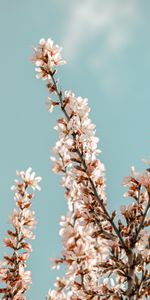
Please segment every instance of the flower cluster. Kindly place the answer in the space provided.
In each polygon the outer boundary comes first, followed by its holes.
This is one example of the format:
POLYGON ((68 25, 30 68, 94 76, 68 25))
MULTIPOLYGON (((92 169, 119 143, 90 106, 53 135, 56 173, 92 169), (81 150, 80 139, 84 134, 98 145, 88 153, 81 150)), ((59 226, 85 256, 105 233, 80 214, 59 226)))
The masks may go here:
POLYGON ((12 226, 12 229, 7 231, 8 237, 4 239, 5 246, 12 250, 12 254, 4 256, 4 261, 0 267, 0 277, 2 282, 6 285, 0 289, 0 291, 3 295, 2 299, 7 300, 11 299, 16 300, 26 300, 24 293, 28 290, 31 283, 31 272, 26 270, 26 262, 32 249, 31 244, 26 240, 35 238, 32 231, 36 223, 35 219, 34 214, 30 209, 32 203, 31 201, 34 195, 33 196, 32 190, 40 190, 39 183, 41 181, 41 177, 35 177, 35 172, 32 172, 32 168, 28 168, 26 172, 22 171, 17 173, 18 178, 15 182, 15 185, 11 187, 15 194, 15 199, 17 207, 13 212, 10 218, 10 222, 12 226))
POLYGON ((34 51, 35 53, 33 58, 32 61, 36 66, 36 70, 37 74, 36 76, 37 78, 48 79, 50 78, 50 72, 52 72, 54 67, 65 64, 65 62, 66 61, 62 60, 60 52, 61 52, 62 48, 61 48, 57 45, 55 45, 52 39, 47 39, 47 42, 46 40, 42 38, 39 42, 38 48, 34 48, 34 51))

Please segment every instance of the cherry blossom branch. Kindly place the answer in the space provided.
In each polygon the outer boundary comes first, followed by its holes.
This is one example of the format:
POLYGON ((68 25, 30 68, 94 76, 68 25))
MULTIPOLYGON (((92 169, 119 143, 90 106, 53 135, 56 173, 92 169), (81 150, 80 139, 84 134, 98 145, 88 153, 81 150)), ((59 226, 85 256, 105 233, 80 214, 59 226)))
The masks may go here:
POLYGON ((63 216, 60 223, 61 227, 60 234, 62 236, 63 248, 63 257, 55 261, 56 267, 62 263, 67 265, 67 269, 65 278, 57 279, 55 285, 56 289, 49 292, 48 300, 64 300, 77 298, 84 299, 88 298, 86 287, 91 291, 91 296, 96 300, 109 299, 113 300, 120 299, 136 299, 138 286, 140 286, 140 295, 150 295, 150 291, 147 284, 149 276, 149 272, 146 268, 149 262, 150 243, 147 244, 148 236, 147 232, 144 227, 149 226, 150 222, 147 218, 147 214, 149 207, 147 196, 150 191, 150 172, 149 170, 143 175, 134 174, 125 181, 129 187, 129 191, 126 196, 131 196, 135 202, 127 207, 121 206, 121 212, 126 220, 124 225, 120 219, 117 226, 114 221, 116 214, 115 210, 112 215, 108 212, 106 199, 105 188, 104 166, 97 158, 98 149, 97 144, 98 140, 95 136, 94 126, 91 122, 89 115, 90 108, 88 107, 87 100, 80 97, 76 97, 71 91, 66 91, 63 96, 62 89, 59 89, 57 80, 55 79, 56 67, 64 63, 60 54, 61 48, 50 39, 47 40, 41 39, 33 57, 33 63, 37 66, 36 71, 38 72, 37 77, 48 80, 47 86, 50 94, 54 93, 57 97, 57 101, 49 100, 48 111, 52 111, 55 106, 60 106, 65 117, 58 120, 55 129, 58 130, 59 138, 54 149, 55 157, 52 157, 53 165, 53 171, 57 173, 63 174, 61 185, 66 189, 66 196, 68 204, 68 212, 66 217, 63 216), (144 281, 141 285, 136 273, 143 271, 145 272, 145 277, 144 281), (79 275, 83 275, 81 279, 79 283, 79 275), (144 194, 142 187, 147 190, 144 194))
POLYGON ((3 295, 2 299, 7 300, 25 300, 25 294, 29 287, 31 283, 31 275, 30 271, 25 270, 26 266, 26 262, 32 249, 31 245, 27 241, 27 239, 34 239, 35 237, 31 230, 36 223, 33 212, 29 209, 32 204, 31 200, 33 197, 33 193, 30 191, 36 189, 41 190, 38 184, 41 180, 41 177, 36 177, 34 172, 31 173, 32 169, 30 167, 26 172, 22 171, 17 173, 18 178, 15 182, 15 185, 11 188, 15 193, 15 199, 17 207, 13 212, 10 219, 13 229, 7 231, 8 237, 3 240, 6 246, 13 250, 12 255, 4 255, 4 263, 1 264, 0 274, 1 282, 5 283, 6 287, 1 287, 0 291, 3 295))
MULTIPOLYGON (((103 203, 103 199, 100 199, 99 195, 98 194, 94 183, 92 179, 89 176, 89 181, 90 183, 95 196, 106 217, 108 221, 109 221, 113 228, 115 232, 119 239, 122 246, 127 253, 131 252, 130 251, 126 246, 122 237, 117 227, 112 219, 112 218, 109 214, 109 213, 106 209, 103 203)), ((54 85, 54 87, 53 87, 57 95, 61 105, 61 108, 68 122, 70 119, 70 118, 65 109, 63 103, 62 93, 61 89, 59 92, 57 85, 57 83, 54 77, 55 72, 50 71, 49 73, 51 77, 52 81, 54 85)), ((86 173, 87 171, 87 166, 84 159, 77 146, 76 145, 76 150, 80 158, 85 171, 86 173)), ((76 144, 76 136, 73 132, 72 134, 73 138, 76 144)))
MULTIPOLYGON (((90 183, 95 196, 107 219, 109 221, 113 228, 120 241, 120 242, 128 257, 129 268, 129 272, 127 276, 128 287, 127 294, 130 294, 133 284, 133 276, 135 268, 133 264, 132 258, 133 256, 132 250, 127 247, 126 246, 120 232, 114 222, 110 216, 103 203, 103 200, 99 198, 95 185, 91 178, 88 177, 90 183)), ((51 70, 49 73, 51 77, 53 84, 53 88, 57 95, 61 105, 61 108, 68 122, 70 119, 70 118, 66 111, 64 106, 63 103, 62 93, 61 89, 59 92, 57 85, 57 83, 54 77, 55 72, 51 72, 51 70)), ((76 149, 78 154, 80 158, 85 171, 86 173, 87 171, 87 166, 83 157, 76 145, 76 149)), ((73 138, 76 144, 76 136, 73 132, 72 134, 73 138)), ((128 298, 132 300, 132 296, 130 297, 128 298)))

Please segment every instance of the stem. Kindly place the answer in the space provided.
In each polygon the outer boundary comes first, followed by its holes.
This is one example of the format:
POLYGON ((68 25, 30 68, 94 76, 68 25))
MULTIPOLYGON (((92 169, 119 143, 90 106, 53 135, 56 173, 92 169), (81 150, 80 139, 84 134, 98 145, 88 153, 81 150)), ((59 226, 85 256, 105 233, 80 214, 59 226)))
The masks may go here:
POLYGON ((129 300, 132 300, 133 298, 134 297, 130 295, 132 290, 134 277, 135 265, 133 263, 133 252, 131 252, 128 256, 129 271, 128 276, 127 282, 128 286, 127 290, 127 294, 129 298, 129 300))
POLYGON ((140 289, 144 280, 144 271, 142 271, 142 275, 140 283, 138 288, 137 289, 136 296, 136 300, 138 300, 140 291, 140 289))
MULTIPOLYGON (((127 294, 129 295, 129 299, 131 300, 135 298, 129 294, 132 292, 132 288, 134 283, 134 276, 135 268, 135 264, 133 264, 133 250, 135 247, 135 245, 136 243, 141 230, 143 228, 145 219, 148 211, 150 207, 150 195, 149 193, 149 197, 147 205, 140 224, 136 233, 134 240, 132 244, 132 248, 131 253, 127 254, 128 258, 129 270, 129 274, 128 274, 129 276, 127 281, 128 285, 127 294)), ((142 282, 141 283, 142 285, 142 282)), ((139 288, 140 290, 140 287, 139 288)), ((138 295, 137 296, 138 298, 138 295)))
POLYGON ((150 194, 149 192, 149 197, 147 205, 144 213, 140 224, 135 236, 134 243, 134 245, 137 241, 137 239, 142 228, 143 228, 145 219, 147 214, 150 207, 150 194))

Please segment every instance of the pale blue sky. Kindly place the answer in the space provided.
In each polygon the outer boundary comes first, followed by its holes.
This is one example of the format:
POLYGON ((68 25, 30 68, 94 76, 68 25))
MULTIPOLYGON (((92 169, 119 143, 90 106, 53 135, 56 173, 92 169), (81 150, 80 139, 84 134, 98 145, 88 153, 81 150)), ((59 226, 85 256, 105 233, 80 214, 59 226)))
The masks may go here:
MULTIPOLYGON (((29 266, 32 272, 33 284, 28 295, 29 300, 44 299, 48 290, 52 286, 56 273, 50 270, 50 263, 49 258, 59 255, 61 248, 58 232, 60 216, 65 213, 66 208, 63 191, 59 186, 59 178, 51 172, 51 166, 49 161, 50 151, 56 141, 56 134, 53 130, 58 114, 48 114, 45 105, 47 93, 44 83, 35 79, 34 69, 30 62, 32 51, 32 46, 37 44, 41 37, 50 37, 63 47, 64 58, 69 62, 58 72, 61 84, 64 89, 71 89, 78 95, 89 98, 89 103, 92 108, 91 115, 93 121, 97 126, 97 134, 100 138, 101 158, 107 168, 107 190, 110 209, 118 208, 122 201, 127 202, 122 196, 124 191, 121 185, 123 177, 129 173, 130 166, 134 164, 138 168, 144 168, 141 159, 150 157, 150 124, 149 120, 150 102, 149 98, 150 90, 150 2, 146 0, 75 0, 23 0, 4 1, 0 0, 0 34, 1 38, 0 57, 1 67, 0 78, 1 84, 0 95, 1 99, 0 120, 0 134, 1 138, 0 157, 0 234, 1 244, 6 230, 8 217, 14 205, 13 195, 10 190, 14 178, 16 169, 26 169, 29 165, 43 178, 42 185, 42 191, 37 196, 33 204, 38 222, 36 232, 37 238, 33 243, 33 252, 30 259, 29 266)), ((5 249, 1 247, 1 257, 5 249)))

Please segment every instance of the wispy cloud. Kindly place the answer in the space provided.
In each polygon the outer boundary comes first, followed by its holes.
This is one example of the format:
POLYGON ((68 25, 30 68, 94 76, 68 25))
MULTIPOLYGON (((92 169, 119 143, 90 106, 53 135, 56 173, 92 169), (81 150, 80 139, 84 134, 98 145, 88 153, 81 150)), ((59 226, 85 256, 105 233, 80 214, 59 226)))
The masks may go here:
POLYGON ((90 61, 92 65, 97 64, 97 60, 100 63, 104 62, 113 54, 117 53, 131 42, 135 24, 136 18, 138 14, 138 0, 128 0, 124 1, 116 0, 77 0, 75 1, 70 1, 69 14, 67 18, 63 41, 67 58, 71 59, 75 58, 79 53, 81 48, 84 47, 95 39, 95 49, 90 61))

